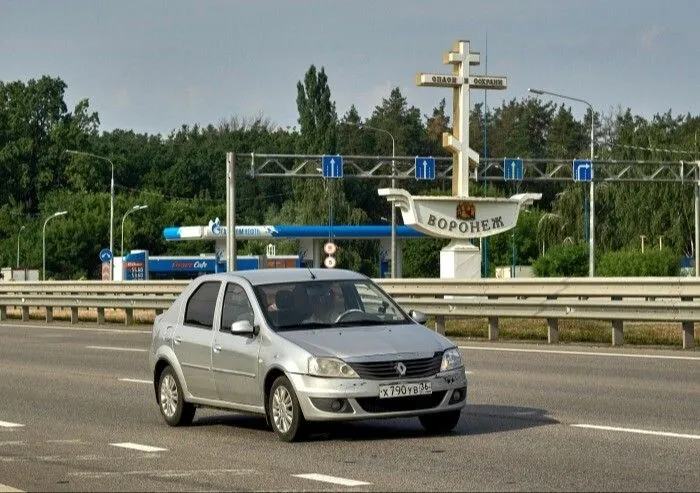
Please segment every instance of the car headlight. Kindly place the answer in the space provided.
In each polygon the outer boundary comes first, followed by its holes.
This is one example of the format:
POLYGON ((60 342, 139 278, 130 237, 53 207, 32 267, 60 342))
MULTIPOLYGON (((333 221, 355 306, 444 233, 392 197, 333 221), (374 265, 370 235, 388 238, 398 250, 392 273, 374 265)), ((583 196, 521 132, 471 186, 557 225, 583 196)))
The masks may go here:
POLYGON ((454 348, 444 351, 440 371, 446 371, 458 368, 463 366, 461 355, 458 348, 454 348))
POLYGON ((320 357, 311 357, 308 361, 308 374, 321 377, 348 378, 359 378, 356 372, 348 364, 341 360, 336 358, 320 357))

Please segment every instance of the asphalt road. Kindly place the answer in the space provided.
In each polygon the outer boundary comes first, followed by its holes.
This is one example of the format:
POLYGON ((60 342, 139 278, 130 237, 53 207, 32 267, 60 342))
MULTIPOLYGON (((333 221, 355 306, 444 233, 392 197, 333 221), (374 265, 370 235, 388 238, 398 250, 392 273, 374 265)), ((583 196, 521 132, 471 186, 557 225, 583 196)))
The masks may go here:
POLYGON ((0 324, 0 491, 210 491, 214 490, 335 491, 533 491, 700 491, 700 351, 668 350, 582 346, 460 342, 469 372, 469 403, 455 432, 446 436, 426 435, 416 419, 376 420, 318 428, 307 441, 292 444, 280 443, 261 418, 210 410, 199 410, 191 428, 169 428, 156 408, 147 359, 149 328, 123 330, 53 324, 0 324))

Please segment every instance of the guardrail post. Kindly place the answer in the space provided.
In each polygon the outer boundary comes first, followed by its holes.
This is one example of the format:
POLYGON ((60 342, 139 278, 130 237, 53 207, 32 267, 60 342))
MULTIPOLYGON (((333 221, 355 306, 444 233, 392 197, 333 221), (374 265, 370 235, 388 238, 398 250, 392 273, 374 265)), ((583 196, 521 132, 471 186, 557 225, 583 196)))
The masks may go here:
POLYGON ((6 306, 2 305, 1 307, 0 305, 0 321, 3 321, 7 319, 7 313, 6 306))
MULTIPOLYGON (((623 327, 624 323, 623 320, 612 320, 611 324, 612 326, 612 346, 620 346, 624 344, 624 340, 623 327)), ((611 300, 614 301, 621 301, 623 297, 613 296, 612 295, 611 300)))
POLYGON ((71 324, 75 324, 78 323, 78 307, 71 307, 71 324))
POLYGON ((105 309, 101 307, 97 307, 97 316, 96 321, 98 325, 102 325, 105 324, 105 309))
POLYGON ((132 325, 133 323, 133 309, 131 308, 126 308, 125 311, 125 325, 132 325))
MULTIPOLYGON (((684 349, 689 349, 694 347, 694 334, 695 330, 693 321, 684 321, 681 323, 682 327, 682 341, 684 349)), ((691 301, 694 299, 691 297, 681 297, 681 301, 691 301)))
POLYGON ((47 306, 45 310, 45 317, 46 323, 52 323, 53 321, 53 307, 49 306, 47 306))
POLYGON ((445 316, 443 315, 437 315, 435 318, 435 331, 440 334, 443 335, 445 334, 445 316))
MULTIPOLYGON (((488 317, 488 337, 489 341, 497 341, 499 337, 499 317, 488 317)), ((497 296, 488 296, 488 299, 497 299, 497 296)))
POLYGON ((155 311, 155 315, 157 316, 162 314, 164 310, 160 308, 156 308, 155 311))
POLYGON ((21 320, 24 322, 30 321, 29 320, 29 306, 22 306, 21 320))
MULTIPOLYGON (((554 318, 547 318, 546 320, 548 328, 548 344, 559 344, 559 338, 558 319, 554 318)), ((550 299, 556 300, 558 298, 555 296, 547 296, 548 301, 550 299)))

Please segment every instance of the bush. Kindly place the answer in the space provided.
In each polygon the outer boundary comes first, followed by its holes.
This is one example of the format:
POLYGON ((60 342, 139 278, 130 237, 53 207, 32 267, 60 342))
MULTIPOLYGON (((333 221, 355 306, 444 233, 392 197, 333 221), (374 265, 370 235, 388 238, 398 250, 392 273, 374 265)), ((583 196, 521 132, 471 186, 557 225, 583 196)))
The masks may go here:
POLYGON ((546 254, 538 258, 533 264, 533 269, 536 276, 541 277, 583 277, 588 275, 588 264, 589 262, 587 245, 581 243, 579 244, 567 244, 554 246, 548 250, 546 254))
POLYGON ((636 250, 624 250, 604 253, 601 257, 600 263, 597 269, 597 275, 601 276, 618 277, 631 277, 635 276, 648 277, 672 277, 680 275, 680 264, 678 256, 669 249, 664 249, 660 250, 648 250, 644 253, 636 250))

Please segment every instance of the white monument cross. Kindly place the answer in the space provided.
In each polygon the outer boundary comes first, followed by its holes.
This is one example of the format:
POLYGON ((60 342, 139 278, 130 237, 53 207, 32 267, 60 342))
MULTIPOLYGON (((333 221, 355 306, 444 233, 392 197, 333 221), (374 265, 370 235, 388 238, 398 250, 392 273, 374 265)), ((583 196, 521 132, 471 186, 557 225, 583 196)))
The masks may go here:
POLYGON ((454 196, 469 197, 469 160, 479 164, 479 154, 469 147, 470 88, 497 89, 506 89, 506 78, 498 76, 470 76, 470 65, 480 65, 480 54, 470 52, 470 41, 456 41, 453 50, 444 54, 443 63, 453 65, 453 74, 417 73, 416 82, 418 86, 453 87, 453 134, 443 133, 442 144, 454 154, 453 169, 453 188, 452 192, 454 196))

